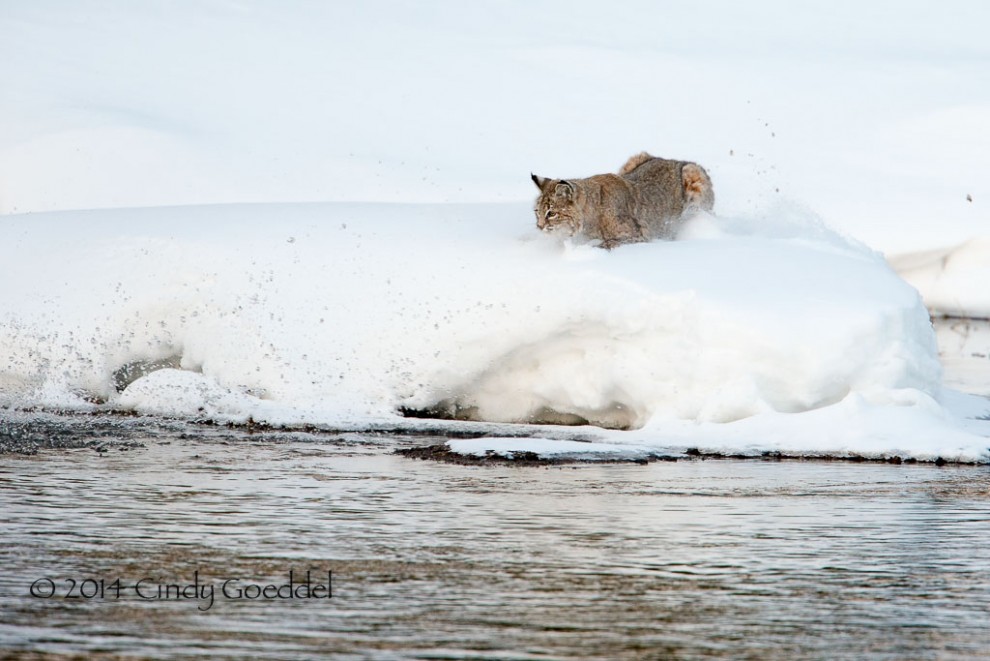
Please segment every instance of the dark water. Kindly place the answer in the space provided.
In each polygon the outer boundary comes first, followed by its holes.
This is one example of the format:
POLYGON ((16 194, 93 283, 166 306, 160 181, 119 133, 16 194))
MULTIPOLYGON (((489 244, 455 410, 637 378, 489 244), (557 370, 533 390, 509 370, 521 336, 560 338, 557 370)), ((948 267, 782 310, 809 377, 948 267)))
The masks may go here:
POLYGON ((136 446, 88 447, 0 457, 0 649, 13 654, 127 654, 141 657, 334 658, 878 658, 901 659, 990 658, 990 467, 698 460, 642 465, 583 465, 541 468, 459 466, 407 459, 390 452, 423 439, 292 434, 257 435, 164 429, 130 439, 136 446), (223 581, 240 578, 227 588, 286 584, 290 568, 295 573, 332 571, 332 599, 234 599, 219 594, 223 581), (200 584, 214 586, 215 598, 138 599, 131 586, 142 578, 146 597, 162 586, 190 584, 197 570, 200 584), (91 598, 64 598, 72 579, 89 594, 96 587, 103 580, 104 594, 91 598), (49 578, 56 592, 52 598, 30 597, 31 584, 45 596, 49 578), (105 590, 119 578, 120 594, 105 590))

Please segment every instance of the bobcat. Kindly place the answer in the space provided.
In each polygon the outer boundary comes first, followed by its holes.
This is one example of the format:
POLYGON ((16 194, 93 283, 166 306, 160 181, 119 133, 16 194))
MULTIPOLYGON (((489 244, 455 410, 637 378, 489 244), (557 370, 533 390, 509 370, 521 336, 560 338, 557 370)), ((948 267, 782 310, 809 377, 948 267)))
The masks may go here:
POLYGON ((603 174, 581 179, 551 179, 530 175, 540 192, 535 209, 538 229, 549 231, 564 228, 570 235, 579 234, 599 241, 602 248, 611 249, 620 244, 674 238, 685 212, 691 210, 711 211, 715 202, 711 180, 705 170, 696 163, 658 158, 643 152, 632 157, 623 165, 618 174, 603 174))

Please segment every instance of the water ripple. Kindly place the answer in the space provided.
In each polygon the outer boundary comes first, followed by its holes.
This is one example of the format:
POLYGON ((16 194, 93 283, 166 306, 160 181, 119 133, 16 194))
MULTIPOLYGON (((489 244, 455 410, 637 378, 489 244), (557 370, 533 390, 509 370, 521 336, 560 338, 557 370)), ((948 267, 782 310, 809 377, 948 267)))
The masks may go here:
POLYGON ((828 657, 913 658, 980 657, 990 649, 990 472, 987 468, 719 461, 533 468, 460 466, 402 459, 387 452, 403 440, 378 437, 365 446, 325 439, 188 437, 181 439, 146 436, 138 449, 115 453, 82 448, 0 459, 0 511, 4 512, 0 554, 0 648, 15 652, 203 657, 456 658, 828 657), (334 597, 323 601, 218 601, 206 612, 185 601, 34 599, 27 593, 32 580, 45 576, 189 581, 195 571, 217 583, 233 575, 273 581, 309 565, 333 569, 334 597))

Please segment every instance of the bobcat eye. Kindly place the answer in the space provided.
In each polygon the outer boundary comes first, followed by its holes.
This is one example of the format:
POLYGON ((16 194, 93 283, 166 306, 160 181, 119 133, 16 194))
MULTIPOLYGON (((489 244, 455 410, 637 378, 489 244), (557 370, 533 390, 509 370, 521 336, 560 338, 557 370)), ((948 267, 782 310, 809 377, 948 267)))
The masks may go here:
POLYGON ((558 214, 552 210, 548 210, 546 213, 545 218, 547 219, 551 219, 556 218, 558 214))

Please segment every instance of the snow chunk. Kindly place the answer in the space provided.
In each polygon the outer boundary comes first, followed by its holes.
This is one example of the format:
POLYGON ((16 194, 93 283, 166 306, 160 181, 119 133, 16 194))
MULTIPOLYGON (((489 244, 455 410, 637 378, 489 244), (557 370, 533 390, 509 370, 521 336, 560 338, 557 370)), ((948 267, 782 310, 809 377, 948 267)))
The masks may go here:
POLYGON ((160 369, 136 380, 125 389, 117 402, 120 407, 144 414, 172 417, 192 417, 210 420, 242 420, 258 409, 257 399, 222 386, 212 379, 196 373, 177 369, 160 369))

